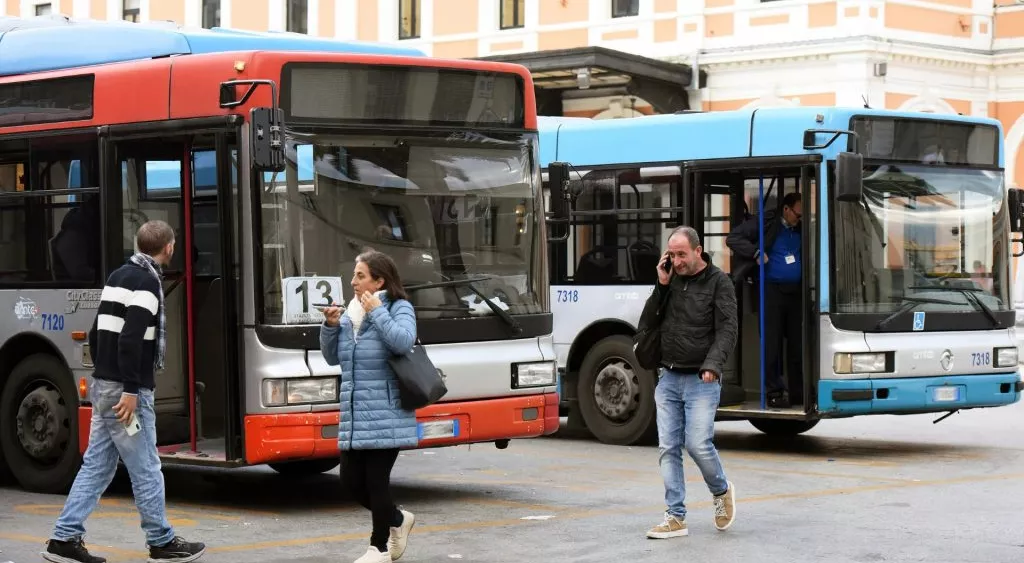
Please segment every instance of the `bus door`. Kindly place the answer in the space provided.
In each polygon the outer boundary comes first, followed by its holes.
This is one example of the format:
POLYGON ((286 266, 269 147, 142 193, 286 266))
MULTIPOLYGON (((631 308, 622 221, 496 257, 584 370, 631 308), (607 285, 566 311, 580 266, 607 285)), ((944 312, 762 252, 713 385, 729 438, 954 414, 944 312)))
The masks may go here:
POLYGON ((108 226, 115 238, 108 251, 113 252, 112 268, 120 265, 136 251, 135 234, 144 222, 158 219, 167 222, 176 233, 175 252, 170 265, 164 268, 166 347, 164 369, 156 373, 157 445, 165 461, 222 463, 241 458, 240 378, 231 374, 240 374, 238 307, 237 196, 235 192, 234 133, 227 131, 177 136, 139 134, 135 128, 121 139, 113 133, 106 150, 111 181, 120 187, 119 197, 111 198, 108 226))
MULTIPOLYGON (((736 292, 739 324, 736 348, 727 365, 723 379, 721 407, 724 415, 732 412, 777 417, 804 417, 809 408, 802 397, 813 397, 809 389, 816 373, 816 325, 809 314, 816 284, 814 241, 816 237, 805 235, 815 232, 816 218, 813 204, 816 169, 807 156, 779 158, 754 158, 688 163, 685 168, 684 190, 692 194, 692 221, 712 262, 732 276, 736 292), (764 336, 774 334, 764 325, 765 309, 772 303, 765 299, 758 264, 747 257, 736 255, 727 243, 728 234, 745 222, 759 222, 759 210, 770 216, 781 213, 783 198, 790 193, 801 193, 803 200, 801 251, 802 275, 798 309, 794 311, 800 326, 793 345, 779 345, 764 336), (793 400, 789 407, 774 408, 767 405, 766 370, 769 345, 779 350, 777 364, 793 400)), ((756 247, 764 241, 755 241, 756 247)))

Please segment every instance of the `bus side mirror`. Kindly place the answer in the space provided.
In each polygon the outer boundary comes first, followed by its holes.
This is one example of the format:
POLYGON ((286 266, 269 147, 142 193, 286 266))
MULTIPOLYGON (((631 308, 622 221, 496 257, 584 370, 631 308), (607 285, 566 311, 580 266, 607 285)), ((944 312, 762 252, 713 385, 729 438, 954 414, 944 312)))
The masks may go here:
POLYGON ((285 170, 285 159, 283 138, 283 110, 276 108, 270 108, 260 107, 251 109, 250 130, 250 143, 253 167, 260 171, 267 172, 281 172, 285 170))
POLYGON ((1007 196, 1008 216, 1010 224, 1010 232, 1020 233, 1024 232, 1024 190, 1017 188, 1012 188, 1008 190, 1007 196))
POLYGON ((860 153, 842 152, 837 156, 836 175, 836 200, 843 202, 861 202, 863 191, 863 157, 860 153))
POLYGON ((548 181, 550 188, 550 192, 551 218, 557 220, 564 220, 568 219, 570 211, 569 172, 569 164, 561 162, 551 162, 548 167, 548 181))

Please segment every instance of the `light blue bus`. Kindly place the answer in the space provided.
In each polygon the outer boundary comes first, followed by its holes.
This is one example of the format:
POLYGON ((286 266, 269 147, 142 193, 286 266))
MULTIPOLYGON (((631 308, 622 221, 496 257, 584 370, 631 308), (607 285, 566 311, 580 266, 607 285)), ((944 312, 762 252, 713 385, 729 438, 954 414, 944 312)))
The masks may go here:
POLYGON ((724 374, 719 419, 746 419, 766 434, 805 433, 821 419, 874 414, 946 413, 1015 403, 1022 390, 1011 288, 1012 234, 1022 232, 1020 190, 1006 190, 1003 168, 1003 133, 997 120, 969 117, 894 112, 873 109, 799 107, 651 116, 618 120, 542 118, 540 125, 541 164, 550 207, 571 207, 571 220, 551 227, 559 231, 549 247, 555 347, 559 365, 561 404, 572 426, 584 426, 604 443, 633 444, 655 435, 654 372, 638 367, 631 343, 643 304, 656 283, 656 268, 672 226, 694 225, 713 263, 734 276, 740 320, 738 343, 724 374), (754 217, 763 249, 764 212, 781 209, 782 198, 793 191, 802 194, 802 298, 800 367, 784 374, 792 392, 807 399, 786 408, 768 408, 764 391, 763 272, 757 265, 743 272, 724 240, 740 222, 754 217))

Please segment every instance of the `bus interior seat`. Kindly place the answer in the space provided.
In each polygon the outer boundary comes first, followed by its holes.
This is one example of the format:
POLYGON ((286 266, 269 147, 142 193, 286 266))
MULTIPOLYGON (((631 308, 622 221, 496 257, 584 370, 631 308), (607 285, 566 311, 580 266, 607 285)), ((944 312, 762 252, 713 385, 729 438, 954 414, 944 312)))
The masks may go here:
POLYGON ((598 285, 614 283, 615 279, 615 257, 613 253, 617 252, 617 248, 606 246, 598 246, 585 253, 580 259, 573 277, 573 283, 598 285))
POLYGON ((652 242, 645 240, 637 240, 627 247, 632 280, 636 283, 649 284, 653 284, 657 282, 657 266, 661 255, 657 246, 652 242))

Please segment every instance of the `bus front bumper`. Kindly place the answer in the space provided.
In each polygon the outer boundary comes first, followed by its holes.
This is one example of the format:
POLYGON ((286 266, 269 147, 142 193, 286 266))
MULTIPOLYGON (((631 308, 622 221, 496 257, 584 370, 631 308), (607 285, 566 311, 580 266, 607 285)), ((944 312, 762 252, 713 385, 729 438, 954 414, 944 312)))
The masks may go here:
POLYGON ((1013 373, 881 379, 835 380, 821 380, 818 384, 818 410, 824 416, 841 416, 863 414, 892 414, 944 412, 962 409, 1005 406, 1019 401, 1023 387, 1020 372, 1013 373))
MULTIPOLYGON (((439 403, 416 411, 420 437, 419 448, 536 437, 553 434, 559 426, 557 393, 542 394, 495 399, 439 403)), ((255 464, 302 459, 333 457, 339 455, 338 440, 339 412, 323 413, 303 413, 276 415, 250 415, 245 417, 245 455, 247 464, 255 464)))
MULTIPOLYGON (((558 400, 557 392, 505 398, 433 404, 416 412, 420 435, 419 448, 537 437, 554 434, 559 429, 558 400)), ((251 465, 283 461, 333 457, 339 455, 337 439, 339 419, 339 412, 295 413, 276 415, 247 415, 244 422, 245 462, 251 465)), ((92 407, 82 405, 78 410, 79 426, 79 451, 84 454, 87 447, 91 428, 92 407)))

